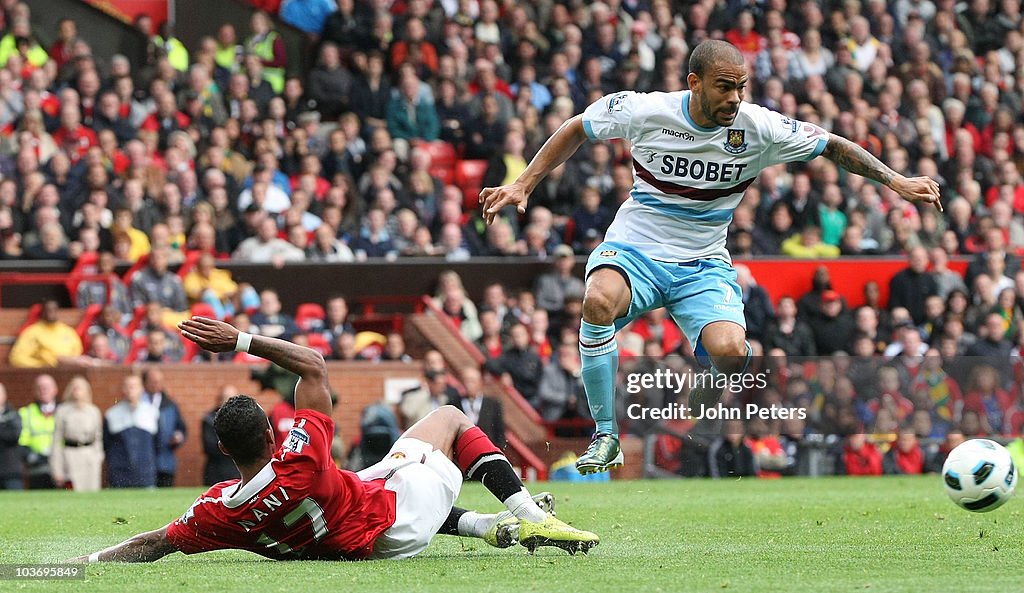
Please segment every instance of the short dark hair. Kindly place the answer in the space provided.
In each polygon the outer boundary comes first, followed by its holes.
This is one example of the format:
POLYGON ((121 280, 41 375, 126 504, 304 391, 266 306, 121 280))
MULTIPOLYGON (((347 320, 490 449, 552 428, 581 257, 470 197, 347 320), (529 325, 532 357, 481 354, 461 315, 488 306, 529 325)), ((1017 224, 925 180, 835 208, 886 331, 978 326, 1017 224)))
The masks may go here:
POLYGON ((746 64, 743 57, 735 46, 725 41, 719 40, 705 40, 698 44, 691 52, 688 65, 690 71, 700 77, 707 73, 714 64, 724 62, 740 65, 746 64))
POLYGON ((265 412, 253 398, 245 395, 237 395, 228 399, 217 412, 214 422, 214 427, 218 438, 237 465, 243 465, 257 461, 264 452, 265 448, 264 434, 269 425, 265 412))

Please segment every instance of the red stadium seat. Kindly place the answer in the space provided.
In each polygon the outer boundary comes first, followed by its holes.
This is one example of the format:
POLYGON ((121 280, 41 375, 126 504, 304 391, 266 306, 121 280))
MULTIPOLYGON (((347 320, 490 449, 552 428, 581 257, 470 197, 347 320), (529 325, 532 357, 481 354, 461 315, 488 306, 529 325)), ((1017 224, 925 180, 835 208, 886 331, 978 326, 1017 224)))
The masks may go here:
POLYGON ((190 309, 190 315, 204 317, 211 319, 218 319, 214 309, 210 304, 203 302, 196 302, 190 309))
POLYGON ((102 311, 104 305, 96 304, 91 304, 86 309, 76 329, 77 332, 84 345, 87 341, 88 329, 98 317, 102 311))
POLYGON ((29 326, 39 320, 42 313, 42 304, 36 303, 29 308, 28 315, 26 320, 19 329, 17 333, 19 335, 29 326))
POLYGON ((131 279, 136 272, 148 265, 150 257, 149 254, 145 254, 138 259, 125 273, 123 277, 126 286, 130 286, 131 279))
POLYGON ((454 183, 456 165, 458 161, 458 156, 453 146, 443 141, 435 141, 433 142, 426 142, 418 144, 417 147, 426 151, 431 157, 431 164, 428 171, 431 175, 437 178, 446 185, 454 183))
POLYGON ((462 190, 464 199, 463 206, 464 210, 471 210, 476 208, 478 204, 478 197, 483 185, 483 180, 488 167, 488 161, 484 160, 462 160, 456 165, 454 183, 462 190))
POLYGON ((130 364, 136 362, 139 357, 147 348, 147 339, 144 335, 133 339, 128 353, 124 361, 125 364, 130 364))
POLYGON ((185 252, 185 258, 178 270, 177 274, 180 278, 184 279, 187 274, 194 268, 203 252, 196 250, 191 250, 185 252))
POLYGON ((296 312, 295 321, 302 332, 310 332, 322 328, 325 317, 325 312, 322 306, 316 303, 303 303, 298 306, 296 312))
POLYGON ((324 335, 320 333, 311 333, 306 335, 308 342, 308 347, 320 352, 325 358, 330 357, 333 351, 332 347, 328 339, 324 337, 324 335))

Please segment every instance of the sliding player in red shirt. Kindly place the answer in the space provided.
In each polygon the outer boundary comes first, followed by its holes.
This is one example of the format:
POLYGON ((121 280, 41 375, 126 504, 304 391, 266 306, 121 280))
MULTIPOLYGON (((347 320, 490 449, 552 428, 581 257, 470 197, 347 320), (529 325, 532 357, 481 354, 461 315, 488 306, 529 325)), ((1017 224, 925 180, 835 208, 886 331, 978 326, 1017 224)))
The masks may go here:
POLYGON ((179 518, 165 527, 138 535, 118 545, 75 560, 148 562, 178 551, 188 554, 225 549, 244 549, 272 559, 395 559, 411 557, 425 549, 435 533, 483 538, 498 548, 520 543, 532 551, 541 546, 555 546, 571 552, 587 551, 599 542, 597 535, 570 527, 543 509, 529 494, 503 454, 456 407, 442 406, 406 431, 383 461, 357 473, 336 469, 329 452, 334 430, 324 357, 313 350, 281 340, 241 333, 227 323, 195 316, 179 325, 183 336, 212 352, 245 351, 278 364, 300 376, 295 392, 296 415, 287 440, 278 448, 264 410, 250 396, 231 397, 216 414, 215 426, 222 450, 233 458, 242 479, 222 482, 210 488, 179 518), (491 516, 453 507, 464 477, 480 480, 509 510, 491 516))

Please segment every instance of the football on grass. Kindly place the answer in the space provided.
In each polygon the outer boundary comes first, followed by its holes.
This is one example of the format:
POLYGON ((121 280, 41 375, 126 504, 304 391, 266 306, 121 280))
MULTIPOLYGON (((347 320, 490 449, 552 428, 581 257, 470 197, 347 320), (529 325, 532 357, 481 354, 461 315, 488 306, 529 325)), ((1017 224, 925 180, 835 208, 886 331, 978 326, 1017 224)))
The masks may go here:
POLYGON ((945 461, 942 472, 946 493, 958 506, 973 512, 987 512, 1002 506, 1012 495, 1017 482, 1017 472, 1009 452, 1001 445, 989 439, 973 439, 964 442, 952 450, 945 461))

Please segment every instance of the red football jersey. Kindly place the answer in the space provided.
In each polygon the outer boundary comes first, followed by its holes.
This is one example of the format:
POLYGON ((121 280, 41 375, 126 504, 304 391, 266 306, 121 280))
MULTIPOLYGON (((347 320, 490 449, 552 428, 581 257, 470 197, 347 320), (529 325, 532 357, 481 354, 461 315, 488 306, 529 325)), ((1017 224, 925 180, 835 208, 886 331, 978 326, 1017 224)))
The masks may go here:
POLYGON ((239 479, 221 482, 199 497, 183 516, 168 526, 167 538, 176 548, 187 554, 224 549, 243 549, 274 559, 361 559, 370 556, 375 539, 395 522, 395 493, 385 489, 383 479, 364 482, 355 473, 338 469, 329 454, 335 425, 331 418, 313 410, 301 409, 295 415, 294 424, 287 439, 272 459, 250 482, 239 488, 239 479))

